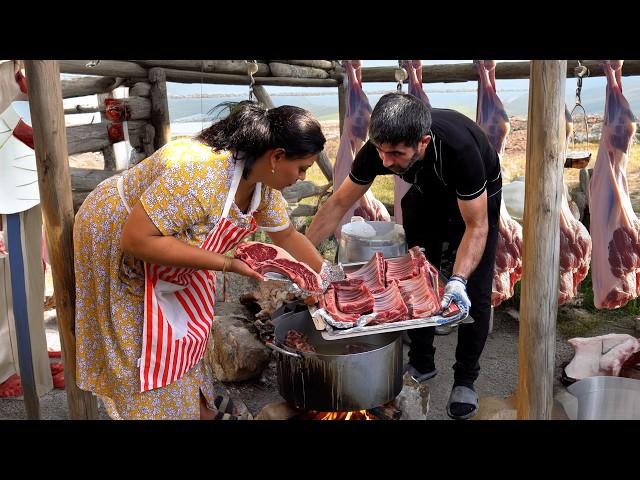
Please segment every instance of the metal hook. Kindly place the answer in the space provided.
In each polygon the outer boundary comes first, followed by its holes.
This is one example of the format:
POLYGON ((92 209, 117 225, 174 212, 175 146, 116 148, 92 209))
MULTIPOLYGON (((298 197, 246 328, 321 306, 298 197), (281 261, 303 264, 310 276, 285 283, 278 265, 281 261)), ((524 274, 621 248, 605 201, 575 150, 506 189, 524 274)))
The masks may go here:
POLYGON ((397 90, 398 92, 402 92, 402 82, 408 78, 408 74, 405 68, 403 68, 402 64, 402 60, 398 60, 398 67, 394 72, 395 79, 398 83, 397 84, 397 90))
POLYGON ((245 60, 247 67, 247 71, 250 78, 249 91, 249 100, 253 100, 253 89, 255 82, 253 75, 258 72, 258 66, 256 60, 249 61, 245 60))
POLYGON ((89 68, 91 68, 97 66, 100 62, 100 60, 92 60, 85 65, 85 66, 89 68))

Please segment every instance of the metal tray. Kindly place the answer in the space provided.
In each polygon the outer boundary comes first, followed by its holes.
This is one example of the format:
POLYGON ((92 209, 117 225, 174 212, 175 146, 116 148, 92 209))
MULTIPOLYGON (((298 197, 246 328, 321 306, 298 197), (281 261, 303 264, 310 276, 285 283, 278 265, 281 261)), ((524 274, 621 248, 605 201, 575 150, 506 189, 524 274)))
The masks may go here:
MULTIPOLYGON (((409 319, 405 320, 374 325, 367 325, 345 329, 337 329, 327 324, 321 316, 316 314, 318 309, 314 306, 309 306, 309 310, 316 327, 319 328, 324 324, 324 330, 320 331, 322 336, 325 340, 334 340, 353 337, 419 328, 444 325, 451 325, 473 323, 474 319, 470 316, 461 321, 452 321, 450 317, 446 317, 439 315, 430 317, 409 319)), ((352 272, 369 262, 352 262, 354 263, 342 264, 345 273, 352 272)), ((440 279, 445 283, 449 280, 440 272, 440 279)))

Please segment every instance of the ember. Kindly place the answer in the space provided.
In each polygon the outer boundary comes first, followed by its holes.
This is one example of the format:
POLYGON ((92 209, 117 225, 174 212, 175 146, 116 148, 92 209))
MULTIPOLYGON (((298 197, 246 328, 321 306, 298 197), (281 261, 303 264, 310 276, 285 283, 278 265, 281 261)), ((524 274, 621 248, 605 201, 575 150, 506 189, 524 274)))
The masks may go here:
POLYGON ((366 410, 353 411, 347 412, 319 412, 311 410, 302 415, 302 419, 307 420, 378 420, 377 417, 366 410))

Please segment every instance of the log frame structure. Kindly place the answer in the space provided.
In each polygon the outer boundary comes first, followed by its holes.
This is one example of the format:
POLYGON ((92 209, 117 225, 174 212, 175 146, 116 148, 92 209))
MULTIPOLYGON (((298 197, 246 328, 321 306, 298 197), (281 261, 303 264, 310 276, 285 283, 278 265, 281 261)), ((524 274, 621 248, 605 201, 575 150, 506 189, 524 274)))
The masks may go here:
MULTIPOLYGON (((88 60, 32 60, 26 62, 41 199, 48 245, 56 245, 50 252, 56 298, 57 316, 61 334, 69 410, 73 419, 96 419, 97 415, 95 400, 90 393, 79 390, 75 383, 75 340, 74 336, 75 286, 72 251, 73 205, 77 209, 86 195, 102 180, 119 172, 68 168, 68 154, 105 150, 115 141, 106 134, 108 123, 64 127, 64 113, 61 99, 97 94, 106 96, 119 86, 129 87, 130 96, 126 101, 137 120, 128 121, 130 142, 146 155, 168 142, 170 135, 166 82, 250 85, 245 60, 105 60, 90 68, 88 60), (60 73, 84 74, 88 77, 60 80, 60 73), (99 138, 93 143, 87 141, 87 135, 99 138), (70 150, 66 145, 84 145, 70 150)), ((563 147, 564 117, 560 113, 560 105, 564 106, 564 78, 573 76, 577 61, 525 61, 521 62, 498 62, 495 71, 497 79, 531 79, 529 104, 528 131, 538 139, 539 145, 527 146, 526 209, 532 212, 524 226, 525 241, 522 309, 529 309, 533 315, 523 315, 520 338, 520 375, 518 387, 518 419, 549 419, 552 399, 549 381, 553 371, 553 342, 556 316, 553 296, 557 290, 552 267, 557 266, 559 241, 544 235, 557 235, 562 167, 553 163, 554 157, 563 147), (549 295, 542 308, 535 298, 534 289, 544 284, 549 295), (546 174, 545 182, 533 177, 546 174), (530 264, 546 268, 526 268, 530 264)), ((258 60, 254 89, 257 99, 269 107, 274 106, 263 85, 329 87, 338 88, 340 127, 342 133, 346 87, 344 71, 337 60, 258 60)), ((472 63, 423 66, 423 83, 476 81, 478 77, 472 63)), ((319 187, 304 181, 285 193, 293 214, 314 215, 315 208, 297 204, 302 197, 323 194, 331 184, 331 165, 325 154, 320 167, 330 184, 319 187)), ((362 82, 395 82, 396 67, 362 68, 362 82)), ((640 75, 640 61, 625 61, 621 75, 640 75)), ((583 61, 593 76, 604 76, 598 61, 583 61)), ((75 113, 104 110, 103 105, 94 110, 77 106, 75 113)))

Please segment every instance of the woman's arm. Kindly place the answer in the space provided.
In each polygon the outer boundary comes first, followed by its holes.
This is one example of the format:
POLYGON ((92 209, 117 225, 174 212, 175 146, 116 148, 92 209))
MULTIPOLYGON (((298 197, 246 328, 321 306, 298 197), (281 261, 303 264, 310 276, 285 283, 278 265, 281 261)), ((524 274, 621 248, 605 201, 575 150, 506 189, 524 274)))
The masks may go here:
POLYGON ((287 229, 277 232, 267 232, 274 244, 284 249, 289 253, 297 260, 306 264, 318 273, 321 271, 323 259, 317 250, 307 237, 295 230, 291 223, 287 229))
POLYGON ((231 259, 221 254, 208 251, 188 244, 172 236, 164 236, 150 219, 140 202, 136 202, 123 226, 121 237, 121 247, 124 252, 129 253, 148 263, 171 266, 223 271, 226 261, 228 266, 225 270, 256 278, 261 280, 262 276, 248 267, 245 263, 237 259, 231 259))

